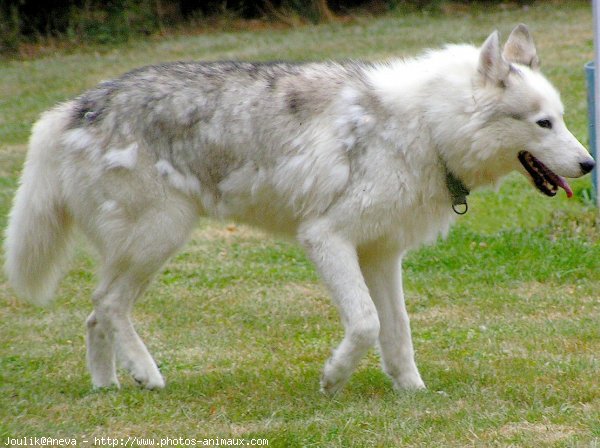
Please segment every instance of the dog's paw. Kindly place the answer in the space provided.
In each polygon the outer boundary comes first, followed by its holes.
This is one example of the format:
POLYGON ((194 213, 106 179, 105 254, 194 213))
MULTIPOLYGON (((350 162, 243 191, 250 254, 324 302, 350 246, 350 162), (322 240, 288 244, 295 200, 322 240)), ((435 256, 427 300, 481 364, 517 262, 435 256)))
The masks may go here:
POLYGON ((97 381, 93 381, 93 390, 98 392, 116 390, 120 389, 120 385, 119 381, 115 378, 111 380, 106 382, 100 383, 95 382, 97 381))
POLYGON ((134 378, 134 379, 138 385, 150 390, 163 389, 165 386, 165 382, 163 378, 157 379, 142 379, 135 377, 134 378))
POLYGON ((115 371, 110 369, 95 369, 91 371, 93 389, 98 391, 105 390, 120 389, 120 384, 115 371))
POLYGON ((394 389, 399 391, 414 390, 414 391, 427 389, 419 374, 417 373, 410 373, 412 374, 407 374, 393 378, 394 389))
POLYGON ((342 380, 340 379, 336 380, 332 380, 331 378, 327 379, 323 376, 320 382, 320 392, 328 396, 333 396, 339 392, 342 389, 346 382, 346 379, 342 380))
POLYGON ((320 384, 320 388, 321 392, 325 394, 330 396, 334 395, 341 390, 348 380, 350 376, 351 372, 344 371, 343 369, 335 369, 330 361, 326 365, 321 378, 320 384))
POLYGON ((150 390, 161 389, 165 387, 165 381, 161 374, 157 372, 152 371, 150 372, 140 372, 132 373, 133 379, 141 386, 145 388, 150 390))

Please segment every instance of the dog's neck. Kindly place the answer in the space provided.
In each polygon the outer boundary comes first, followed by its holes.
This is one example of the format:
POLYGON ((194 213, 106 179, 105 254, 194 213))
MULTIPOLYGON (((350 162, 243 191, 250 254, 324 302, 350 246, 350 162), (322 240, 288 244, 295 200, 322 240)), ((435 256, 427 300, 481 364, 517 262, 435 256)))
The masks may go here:
POLYGON ((451 200, 451 205, 454 212, 460 215, 466 214, 468 210, 467 197, 470 193, 469 189, 460 178, 449 169, 445 161, 440 156, 440 161, 443 167, 445 175, 446 183, 451 200))

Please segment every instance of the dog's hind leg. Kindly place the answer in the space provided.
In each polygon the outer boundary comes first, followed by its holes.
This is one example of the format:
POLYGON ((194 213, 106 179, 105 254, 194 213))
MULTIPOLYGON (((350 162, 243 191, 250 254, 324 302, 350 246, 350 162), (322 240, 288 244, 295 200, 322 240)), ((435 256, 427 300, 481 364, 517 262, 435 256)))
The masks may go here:
POLYGON ((322 392, 331 394, 337 392, 349 378, 361 359, 376 342, 379 334, 379 322, 376 310, 362 275, 354 245, 342 237, 328 231, 317 224, 300 230, 299 237, 329 290, 340 312, 345 331, 344 338, 325 365, 321 383, 322 392))
POLYGON ((116 374, 115 354, 114 343, 114 335, 112 329, 106 325, 105 320, 102 315, 98 318, 96 311, 93 311, 89 316, 86 322, 87 328, 87 336, 86 340, 87 350, 87 360, 88 368, 92 377, 92 382, 95 388, 99 388, 115 386, 119 387, 119 383, 116 374))
POLYGON ((395 389, 421 389, 425 387, 417 368, 415 361, 409 319, 404 300, 402 286, 401 257, 395 253, 387 253, 381 250, 374 250, 368 253, 362 253, 360 259, 361 268, 370 292, 378 311, 381 327, 379 342, 384 370, 392 378, 395 389))
POLYGON ((113 274, 105 274, 103 283, 96 291, 93 298, 95 309, 88 319, 88 362, 94 385, 98 387, 118 383, 115 372, 115 354, 119 355, 119 359, 125 368, 130 371, 136 381, 150 389, 164 387, 164 381, 153 359, 132 325, 130 318, 130 313, 136 298, 140 296, 149 282, 139 277, 134 269, 129 269, 124 272, 113 274))
POLYGON ((116 237, 104 242, 104 263, 101 273, 101 281, 93 297, 94 311, 88 319, 88 364, 92 377, 93 383, 97 388, 118 384, 115 371, 115 354, 137 382, 149 389, 164 387, 164 381, 153 359, 132 325, 130 314, 136 299, 143 293, 153 276, 173 252, 185 242, 196 219, 196 212, 192 206, 182 201, 178 204, 171 202, 161 205, 160 210, 148 211, 134 223, 115 228, 124 230, 127 234, 126 240, 116 237))

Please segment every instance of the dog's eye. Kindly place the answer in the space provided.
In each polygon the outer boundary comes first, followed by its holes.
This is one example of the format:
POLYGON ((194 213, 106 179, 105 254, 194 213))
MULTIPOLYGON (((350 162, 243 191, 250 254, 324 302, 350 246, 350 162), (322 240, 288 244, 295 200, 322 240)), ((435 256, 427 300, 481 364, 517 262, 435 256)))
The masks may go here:
POLYGON ((539 126, 543 128, 550 129, 552 129, 552 123, 550 120, 546 119, 541 119, 543 120, 539 120, 535 123, 539 126))

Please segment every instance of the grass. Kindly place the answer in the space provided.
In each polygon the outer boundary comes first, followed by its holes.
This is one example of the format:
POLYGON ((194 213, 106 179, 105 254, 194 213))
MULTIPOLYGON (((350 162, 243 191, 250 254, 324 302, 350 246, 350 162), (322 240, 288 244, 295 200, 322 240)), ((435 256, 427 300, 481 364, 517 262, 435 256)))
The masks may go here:
MULTIPOLYGON (((469 214, 459 220, 448 239, 410 254, 405 263, 405 284, 419 366, 429 390, 417 393, 395 393, 379 368, 376 352, 367 357, 342 393, 330 399, 317 392, 321 366, 342 334, 337 314, 302 251, 291 242, 274 239, 247 227, 202 221, 183 252, 170 261, 134 312, 137 326, 168 380, 165 391, 141 391, 123 374, 121 391, 93 392, 85 365, 84 321, 91 308, 89 297, 94 283, 94 261, 82 242, 72 270, 63 282, 55 305, 44 310, 18 302, 1 276, 0 282, 0 444, 10 437, 32 436, 76 437, 79 441, 96 437, 235 437, 269 439, 269 446, 486 446, 598 446, 600 442, 600 301, 600 218, 586 202, 590 187, 589 177, 574 182, 575 200, 543 198, 521 176, 510 176, 498 192, 484 191, 473 194, 469 214)), ((419 15, 358 18, 353 23, 270 31, 183 36, 116 47, 57 54, 38 60, 0 62, 0 226, 4 227, 32 123, 43 110, 107 78, 142 64, 175 59, 315 59, 351 57, 373 59, 418 53, 424 47, 463 41, 481 42, 496 27, 506 35, 517 22, 527 22, 534 31, 546 75, 562 90, 569 127, 585 143, 587 130, 583 64, 592 57, 591 9, 586 2, 520 8, 510 8, 430 17, 419 15)))

